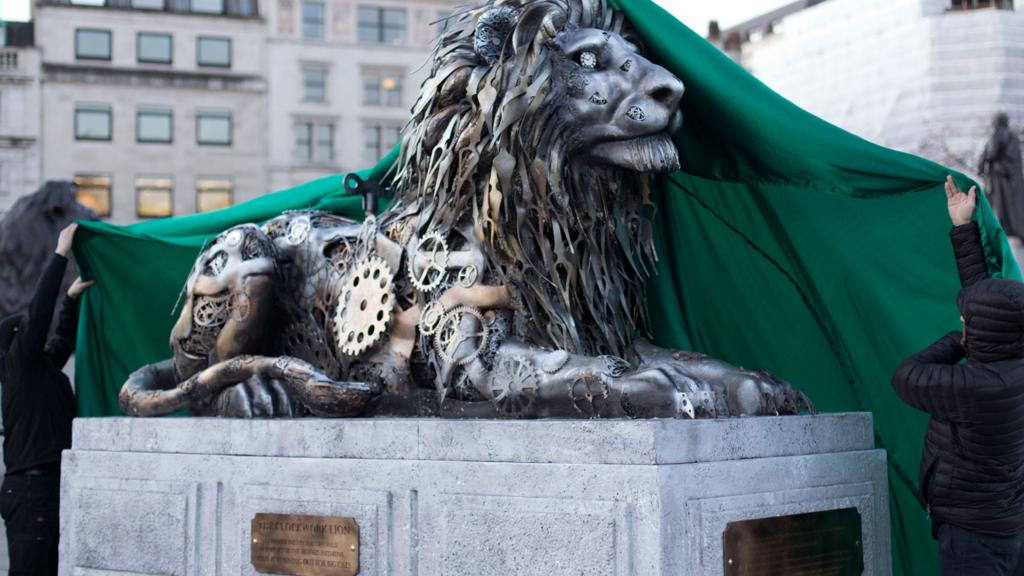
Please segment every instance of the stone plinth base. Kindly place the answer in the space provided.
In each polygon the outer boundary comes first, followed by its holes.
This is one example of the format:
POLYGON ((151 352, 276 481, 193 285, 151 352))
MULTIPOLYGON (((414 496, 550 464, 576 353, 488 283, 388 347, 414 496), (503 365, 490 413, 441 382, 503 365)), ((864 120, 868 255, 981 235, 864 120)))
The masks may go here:
POLYGON ((187 418, 75 420, 73 449, 64 453, 61 510, 61 575, 70 576, 146 574, 174 576, 254 574, 250 556, 250 523, 257 512, 354 517, 360 529, 360 575, 395 576, 574 575, 667 576, 724 574, 723 532, 729 522, 854 507, 861 516, 865 574, 887 576, 891 573, 885 453, 874 448, 870 414, 829 415, 711 420, 585 421, 461 421, 430 419, 273 420, 255 421, 187 418))

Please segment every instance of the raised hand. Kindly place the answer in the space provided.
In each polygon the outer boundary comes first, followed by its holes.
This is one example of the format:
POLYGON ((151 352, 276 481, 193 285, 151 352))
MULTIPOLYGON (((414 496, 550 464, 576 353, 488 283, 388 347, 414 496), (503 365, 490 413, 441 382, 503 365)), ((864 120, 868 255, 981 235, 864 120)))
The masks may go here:
POLYGON ((971 222, 976 206, 977 199, 976 198, 977 190, 975 186, 971 187, 968 193, 963 193, 956 185, 953 180, 952 176, 947 176, 945 187, 948 212, 953 225, 958 226, 971 222))
POLYGON ((55 251, 58 254, 62 256, 67 257, 71 249, 74 236, 78 226, 78 223, 72 223, 63 229, 60 233, 55 251))

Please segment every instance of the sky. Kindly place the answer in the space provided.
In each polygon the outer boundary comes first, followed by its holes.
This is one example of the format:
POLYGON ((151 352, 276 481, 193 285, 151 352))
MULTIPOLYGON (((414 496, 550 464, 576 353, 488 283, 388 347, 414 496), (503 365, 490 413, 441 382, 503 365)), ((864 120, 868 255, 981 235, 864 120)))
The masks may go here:
MULTIPOLYGON (((716 18, 724 29, 730 26, 766 12, 776 7, 789 3, 789 0, 655 0, 691 28, 703 35, 707 32, 707 22, 716 18)), ((0 20, 28 20, 30 0, 0 0, 0 20)))

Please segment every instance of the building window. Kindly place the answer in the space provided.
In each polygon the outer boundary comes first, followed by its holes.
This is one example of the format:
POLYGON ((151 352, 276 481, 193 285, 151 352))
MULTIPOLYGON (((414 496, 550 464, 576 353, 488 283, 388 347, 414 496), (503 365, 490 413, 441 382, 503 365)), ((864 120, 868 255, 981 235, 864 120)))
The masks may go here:
POLYGON ((93 211, 100 216, 111 216, 111 197, 112 185, 111 176, 104 174, 76 174, 73 179, 77 201, 93 211))
POLYGON ((139 32, 137 35, 137 60, 141 63, 153 63, 168 64, 172 63, 172 38, 171 34, 139 32))
POLYGON ((207 110, 197 112, 197 143, 201 145, 219 145, 230 146, 232 142, 232 116, 230 111, 222 110, 207 110))
POLYGON ((171 216, 173 212, 173 191, 172 180, 170 176, 139 176, 135 178, 136 202, 136 208, 137 216, 141 218, 155 218, 171 216))
POLYGON ((366 162, 376 162, 395 147, 400 142, 401 128, 393 126, 369 125, 364 128, 364 154, 366 162))
POLYGON ((324 36, 324 2, 305 0, 302 5, 302 23, 303 37, 310 39, 322 39, 324 36))
POLYGON ((196 208, 197 212, 207 212, 229 207, 233 204, 233 184, 230 178, 222 177, 199 177, 196 183, 196 208))
POLYGON ((109 141, 112 137, 112 110, 109 105, 89 104, 76 104, 74 126, 76 140, 92 140, 109 141))
POLYGON ((138 143, 171 143, 173 139, 173 111, 170 107, 140 106, 137 111, 136 137, 138 143))
POLYGON ((306 101, 321 102, 325 101, 326 97, 326 78, 327 72, 324 68, 316 67, 308 67, 303 69, 304 98, 306 101))
POLYGON ((74 5, 85 6, 102 7, 106 5, 106 0, 70 0, 70 4, 74 5))
POLYGON ((384 106, 401 106, 401 77, 397 72, 379 71, 364 71, 363 81, 364 104, 384 106))
POLYGON ((131 0, 131 7, 138 9, 161 10, 165 9, 164 0, 131 0))
POLYGON ((384 43, 398 46, 405 43, 406 29, 406 14, 404 9, 396 8, 385 8, 365 6, 359 6, 358 11, 358 42, 363 43, 384 43))
POLYGON ((110 61, 111 57, 111 31, 107 30, 89 29, 80 28, 75 30, 75 50, 76 58, 81 59, 104 60, 110 61))
POLYGON ((232 50, 230 38, 214 37, 199 37, 197 40, 197 64, 201 66, 224 67, 231 67, 232 50))
POLYGON ((195 13, 218 14, 224 13, 224 0, 191 0, 191 11, 195 13))
POLYGON ((299 122, 295 124, 296 140, 296 156, 298 160, 313 163, 331 163, 334 159, 334 123, 299 122))

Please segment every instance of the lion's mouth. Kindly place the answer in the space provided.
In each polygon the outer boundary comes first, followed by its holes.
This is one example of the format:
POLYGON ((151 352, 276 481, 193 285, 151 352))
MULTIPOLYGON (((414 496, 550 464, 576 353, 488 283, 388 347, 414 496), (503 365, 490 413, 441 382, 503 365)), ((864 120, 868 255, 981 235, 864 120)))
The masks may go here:
POLYGON ((609 164, 638 172, 668 172, 678 170, 680 166, 678 151, 671 137, 668 132, 663 131, 655 134, 624 140, 605 142, 597 145, 592 149, 591 154, 596 160, 609 164))

